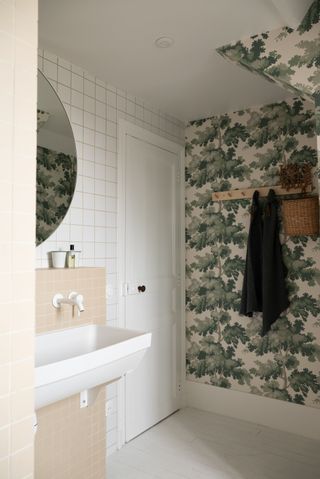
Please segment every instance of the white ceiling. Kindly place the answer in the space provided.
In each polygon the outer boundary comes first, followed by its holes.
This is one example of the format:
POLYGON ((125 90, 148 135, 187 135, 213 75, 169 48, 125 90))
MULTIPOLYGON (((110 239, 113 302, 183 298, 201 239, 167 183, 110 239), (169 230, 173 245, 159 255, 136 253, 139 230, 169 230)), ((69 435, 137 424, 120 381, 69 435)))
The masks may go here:
POLYGON ((312 0, 53 0, 39 0, 39 45, 84 68, 101 79, 144 99, 165 111, 183 120, 202 118, 214 114, 282 99, 289 96, 282 89, 226 61, 215 52, 216 48, 230 42, 258 33, 285 25, 294 27, 298 25, 312 0), (174 38, 175 44, 170 49, 159 49, 154 44, 154 40, 161 35, 168 35, 174 38))

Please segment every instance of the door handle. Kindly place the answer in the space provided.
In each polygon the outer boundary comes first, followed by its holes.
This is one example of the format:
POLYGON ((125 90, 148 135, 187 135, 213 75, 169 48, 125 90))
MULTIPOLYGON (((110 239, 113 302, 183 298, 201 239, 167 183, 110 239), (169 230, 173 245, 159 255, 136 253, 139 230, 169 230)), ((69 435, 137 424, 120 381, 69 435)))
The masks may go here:
POLYGON ((146 286, 144 285, 140 285, 142 286, 138 286, 138 288, 137 288, 139 293, 142 293, 146 291, 146 286))

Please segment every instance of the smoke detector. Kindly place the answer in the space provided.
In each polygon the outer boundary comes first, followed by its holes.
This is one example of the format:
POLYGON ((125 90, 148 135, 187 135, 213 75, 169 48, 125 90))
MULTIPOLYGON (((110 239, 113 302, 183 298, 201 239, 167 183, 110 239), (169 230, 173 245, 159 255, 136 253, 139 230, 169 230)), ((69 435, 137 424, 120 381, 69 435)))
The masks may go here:
POLYGON ((154 43, 159 48, 167 48, 171 47, 174 43, 174 39, 172 37, 168 36, 161 36, 157 38, 154 43))

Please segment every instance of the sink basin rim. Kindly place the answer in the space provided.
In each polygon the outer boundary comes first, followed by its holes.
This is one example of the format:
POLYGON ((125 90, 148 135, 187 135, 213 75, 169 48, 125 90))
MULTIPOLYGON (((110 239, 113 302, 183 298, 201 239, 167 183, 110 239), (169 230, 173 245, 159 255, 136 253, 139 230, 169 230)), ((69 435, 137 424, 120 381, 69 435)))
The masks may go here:
POLYGON ((128 337, 118 342, 81 354, 42 365, 35 368, 35 388, 40 387, 64 380, 73 376, 96 369, 103 365, 109 364, 134 353, 145 349, 149 347, 151 343, 151 332, 144 333, 139 331, 128 330, 123 328, 115 328, 105 325, 83 325, 72 328, 67 328, 37 335, 37 339, 41 339, 42 336, 55 335, 59 336, 64 333, 73 334, 70 332, 82 328, 102 327, 106 330, 115 331, 119 332, 121 329, 129 335, 132 334, 132 337, 128 337))

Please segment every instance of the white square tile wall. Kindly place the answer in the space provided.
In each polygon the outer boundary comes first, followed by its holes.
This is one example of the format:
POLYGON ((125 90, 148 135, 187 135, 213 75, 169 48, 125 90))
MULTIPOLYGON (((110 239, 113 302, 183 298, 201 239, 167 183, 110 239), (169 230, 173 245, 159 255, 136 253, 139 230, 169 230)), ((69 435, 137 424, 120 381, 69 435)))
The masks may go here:
MULTIPOLYGON (((117 301, 117 189, 117 139, 119 118, 125 119, 171 140, 184 144, 184 123, 147 104, 142 100, 99 80, 80 68, 44 50, 39 50, 38 67, 45 75, 57 92, 70 118, 76 142, 78 161, 78 172, 76 190, 69 212, 61 225, 51 237, 36 249, 36 267, 48 267, 47 253, 60 247, 68 249, 70 244, 74 243, 77 249, 82 249, 81 264, 85 266, 105 266, 107 271, 108 296, 107 303, 107 317, 110 324, 116 325, 118 320, 117 301)), ((108 418, 108 435, 107 440, 109 452, 115 449, 117 433, 116 410, 108 418)), ((108 399, 113 399, 116 404, 116 386, 108 389, 108 399)))

